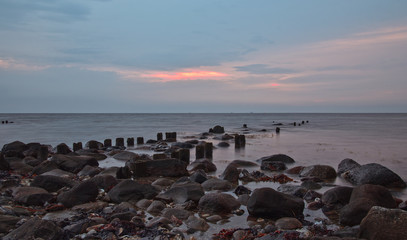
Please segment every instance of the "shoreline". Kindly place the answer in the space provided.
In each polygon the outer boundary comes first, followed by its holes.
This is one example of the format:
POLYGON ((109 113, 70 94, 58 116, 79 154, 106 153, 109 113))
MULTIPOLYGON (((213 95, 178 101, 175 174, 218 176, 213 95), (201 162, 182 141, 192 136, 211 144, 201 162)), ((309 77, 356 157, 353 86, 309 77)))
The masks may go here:
MULTIPOLYGON (((338 167, 334 166, 309 165, 301 169, 288 155, 268 156, 249 167, 250 161, 232 162, 215 165, 219 159, 211 159, 213 149, 212 145, 204 144, 204 155, 196 160, 192 153, 205 141, 228 142, 230 148, 234 147, 236 135, 220 133, 208 133, 204 135, 189 136, 187 141, 177 142, 175 138, 140 144, 135 147, 126 147, 122 144, 106 148, 103 143, 92 141, 73 153, 70 147, 60 144, 54 153, 52 148, 47 147, 47 156, 40 156, 45 147, 40 145, 28 146, 23 143, 15 143, 3 146, 1 162, 7 162, 12 169, 2 169, 2 216, 13 216, 14 226, 9 225, 4 235, 16 228, 11 234, 16 234, 33 215, 54 223, 53 231, 60 236, 76 239, 138 239, 126 237, 129 233, 150 236, 170 236, 175 239, 182 236, 187 239, 194 237, 198 239, 204 238, 231 239, 240 235, 252 239, 268 236, 290 235, 294 239, 307 239, 339 235, 346 229, 348 235, 357 238, 361 228, 343 228, 344 224, 335 221, 331 211, 339 211, 350 203, 339 205, 323 196, 327 191, 336 188, 338 167), (278 191, 274 192, 268 189, 264 190, 273 196, 301 199, 299 214, 283 214, 277 218, 272 214, 265 217, 256 212, 259 207, 253 194, 267 187, 278 191), (125 198, 119 197, 130 189, 137 192, 141 184, 149 189, 151 195, 145 195, 140 199, 133 197, 125 198), (108 156, 118 159, 124 164, 120 167, 98 168, 108 156), (155 149, 155 155, 150 156, 136 154, 130 150, 140 150, 141 146, 155 149), (35 183, 36 188, 49 188, 48 190, 28 194, 36 181, 42 183, 35 183), (91 189, 96 189, 91 197, 84 200, 77 200, 91 189), (180 155, 180 149, 188 149, 188 161, 180 155), (220 203, 226 199, 226 205, 213 210, 211 205, 220 203), (115 196, 109 192, 117 186, 122 187, 115 196), (90 225, 84 229, 77 230, 78 225, 90 225), (49 179, 61 182, 61 188, 52 185, 59 185, 49 179), (208 198, 209 204, 203 203, 202 197, 208 198), (163 216, 170 211, 176 211, 173 215, 163 216), (243 192, 235 194, 238 185, 243 192), (239 206, 228 209, 232 203, 239 206), (102 186, 109 180, 111 185, 102 186), (320 210, 329 205, 329 209, 320 210), (24 189, 23 194, 17 189, 24 189), (68 222, 62 218, 67 216, 68 222), (281 217, 289 217, 279 221, 281 217), (250 207, 244 206, 250 202, 250 207), (34 207, 33 202, 38 201, 34 207)), ((246 137, 246 148, 250 148, 252 139, 246 137)), ((397 205, 405 203, 405 199, 396 199, 397 205)), ((351 167, 344 172, 354 171, 351 167)), ((45 220, 36 219, 38 224, 45 220)), ((350 182, 344 186, 353 186, 350 182)))

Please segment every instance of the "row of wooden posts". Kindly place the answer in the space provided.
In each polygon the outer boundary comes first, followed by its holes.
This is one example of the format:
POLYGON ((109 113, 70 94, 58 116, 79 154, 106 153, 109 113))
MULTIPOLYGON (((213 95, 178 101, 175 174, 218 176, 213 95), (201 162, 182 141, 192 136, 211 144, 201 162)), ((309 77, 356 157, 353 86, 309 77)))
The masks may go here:
MULTIPOLYGON (((170 142, 175 142, 177 137, 177 136, 176 132, 166 132, 165 134, 166 138, 165 141, 170 142)), ((115 141, 115 147, 125 147, 124 138, 116 138, 115 141)), ((73 151, 77 151, 83 149, 83 147, 82 142, 76 142, 78 143, 73 143, 73 151)), ((89 144, 89 149, 99 149, 98 142, 94 141, 90 141, 89 144)), ((135 140, 132 136, 131 138, 127 138, 127 147, 133 147, 135 144, 135 140)), ((105 147, 112 147, 112 139, 105 139, 103 145, 105 147)), ((136 145, 140 145, 144 144, 144 138, 142 137, 137 137, 136 140, 136 145)), ((157 141, 162 141, 163 139, 163 133, 157 133, 157 141)))

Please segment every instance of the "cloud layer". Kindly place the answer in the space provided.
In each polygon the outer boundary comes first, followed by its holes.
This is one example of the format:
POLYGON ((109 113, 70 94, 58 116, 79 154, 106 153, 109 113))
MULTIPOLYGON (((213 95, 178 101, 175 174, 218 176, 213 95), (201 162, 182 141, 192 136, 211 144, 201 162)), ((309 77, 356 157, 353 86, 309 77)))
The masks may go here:
POLYGON ((407 17, 403 9, 407 9, 407 3, 397 1, 361 0, 349 7, 347 3, 314 0, 310 2, 240 1, 144 1, 53 1, 3 0, 0 5, 0 112, 257 112, 407 112, 407 90, 406 71, 407 59, 407 17))

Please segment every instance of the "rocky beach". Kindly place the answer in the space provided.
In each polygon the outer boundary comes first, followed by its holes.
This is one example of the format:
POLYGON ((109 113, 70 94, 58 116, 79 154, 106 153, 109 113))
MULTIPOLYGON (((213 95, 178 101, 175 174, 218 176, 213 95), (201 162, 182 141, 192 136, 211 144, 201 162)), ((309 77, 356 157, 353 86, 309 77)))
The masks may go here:
POLYGON ((144 137, 107 139, 102 142, 91 140, 85 143, 75 142, 71 147, 63 143, 54 146, 37 143, 10 142, 2 147, 0 157, 0 202, 0 235, 4 240, 19 239, 263 239, 324 239, 328 240, 345 239, 407 239, 407 199, 400 198, 400 193, 406 186, 405 181, 392 170, 378 163, 359 164, 357 159, 344 159, 333 166, 324 164, 299 164, 292 156, 271 151, 259 159, 224 161, 215 158, 214 152, 224 148, 233 148, 237 152, 253 146, 252 132, 275 134, 284 134, 285 129, 310 123, 304 121, 293 124, 276 123, 272 129, 251 129, 244 125, 239 133, 229 131, 221 126, 214 126, 204 133, 179 137, 176 132, 158 133, 157 138, 144 141, 144 137), (116 166, 112 166, 106 161, 114 161, 116 166))

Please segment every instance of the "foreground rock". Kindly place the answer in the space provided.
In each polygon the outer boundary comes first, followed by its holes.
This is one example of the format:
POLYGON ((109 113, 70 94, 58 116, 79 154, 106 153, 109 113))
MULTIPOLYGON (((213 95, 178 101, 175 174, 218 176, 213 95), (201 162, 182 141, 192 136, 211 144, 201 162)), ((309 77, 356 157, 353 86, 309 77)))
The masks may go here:
POLYGON ((56 154, 51 159, 51 161, 56 163, 60 169, 70 172, 75 173, 77 173, 83 169, 86 165, 95 166, 95 167, 99 166, 98 162, 95 158, 87 156, 70 156, 66 155, 56 154))
POLYGON ((349 203, 352 194, 353 188, 351 187, 339 186, 331 189, 327 191, 322 195, 321 199, 323 204, 325 204, 327 210, 329 210, 336 209, 336 210, 340 209, 349 203))
POLYGON ((72 180, 67 178, 49 175, 40 175, 35 177, 33 183, 32 181, 31 186, 35 187, 39 187, 44 189, 50 192, 55 192, 64 187, 73 187, 76 183, 76 182, 72 180))
POLYGON ((13 229, 17 223, 18 222, 21 220, 21 217, 18 217, 10 215, 5 215, 1 214, 0 217, 0 233, 8 233, 10 229, 13 229))
POLYGON ((283 217, 295 217, 302 216, 304 208, 304 201, 300 198, 278 192, 271 188, 260 188, 255 190, 254 191, 248 200, 247 207, 250 215, 257 217, 264 217, 273 219, 277 219, 283 217))
POLYGON ((195 202, 198 202, 201 198, 205 194, 202 187, 199 183, 193 182, 186 182, 182 183, 176 183, 172 185, 170 189, 156 197, 165 201, 177 203, 184 203, 191 200, 195 202))
POLYGON ((399 209, 388 209, 376 206, 371 208, 366 217, 361 221, 360 227, 359 238, 370 239, 407 239, 407 212, 399 209))
POLYGON ((112 201, 116 203, 119 203, 127 201, 138 201, 142 199, 151 199, 157 195, 158 194, 158 190, 154 187, 148 184, 143 184, 130 180, 124 180, 111 189, 108 193, 109 196, 112 201))
POLYGON ((378 185, 365 184, 357 187, 353 191, 348 204, 340 210, 339 220, 341 224, 351 226, 358 225, 367 214, 373 206, 379 206, 389 208, 393 208, 398 207, 394 199, 391 194, 385 187, 378 185))
POLYGON ((53 195, 49 193, 44 189, 43 188, 31 187, 19 187, 15 189, 14 188, 13 194, 14 200, 19 203, 26 205, 29 205, 42 206, 53 197, 53 195))
POLYGON ((38 218, 32 218, 16 229, 4 237, 3 240, 29 239, 37 239, 52 240, 56 240, 63 239, 63 230, 59 227, 52 221, 42 220, 38 218))
POLYGON ((85 181, 74 187, 68 191, 60 194, 57 199, 59 203, 60 201, 65 207, 70 207, 81 204, 86 203, 91 201, 95 201, 98 194, 98 188, 96 184, 92 182, 88 181, 85 181))
POLYGON ((398 175, 389 169, 381 165, 376 163, 372 163, 364 165, 358 167, 354 162, 350 170, 343 172, 344 170, 344 161, 350 161, 345 159, 339 164, 341 167, 342 177, 346 180, 355 185, 370 184, 381 185, 386 187, 405 188, 407 184, 398 175))
POLYGON ((4 154, 6 158, 7 157, 18 157, 23 158, 24 156, 23 152, 27 150, 29 147, 25 144, 19 141, 15 141, 8 144, 5 144, 1 150, 2 154, 4 154))
POLYGON ((207 213, 214 214, 226 214, 230 213, 234 210, 238 209, 240 207, 240 203, 232 196, 228 194, 222 193, 209 193, 202 197, 199 201, 198 208, 199 206, 200 211, 207 213))

